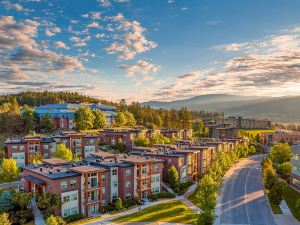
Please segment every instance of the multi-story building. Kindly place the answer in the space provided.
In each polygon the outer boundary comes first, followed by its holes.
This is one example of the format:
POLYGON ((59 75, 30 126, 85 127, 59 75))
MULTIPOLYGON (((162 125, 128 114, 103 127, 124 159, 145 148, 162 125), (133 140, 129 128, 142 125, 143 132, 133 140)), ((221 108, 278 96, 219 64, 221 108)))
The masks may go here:
POLYGON ((79 157, 85 158, 89 156, 92 153, 96 152, 98 149, 99 140, 99 136, 97 135, 90 134, 80 133, 73 131, 63 131, 51 137, 56 141, 57 144, 65 144, 67 148, 71 149, 73 154, 79 157))
POLYGON ((140 200, 150 198, 152 193, 157 193, 161 192, 161 185, 163 165, 164 161, 162 160, 149 157, 145 157, 133 155, 123 154, 112 154, 100 151, 91 155, 95 157, 102 159, 110 159, 111 161, 133 163, 134 165, 134 195, 138 197, 140 200))
POLYGON ((134 145, 134 141, 136 137, 136 132, 132 132, 131 130, 114 130, 106 129, 108 130, 100 131, 100 132, 99 136, 102 144, 114 145, 118 143, 119 142, 123 143, 126 147, 127 149, 131 149, 134 145))
POLYGON ((269 133, 265 133, 262 138, 267 142, 265 143, 271 144, 275 144, 280 142, 291 143, 296 143, 300 141, 300 132, 287 132, 279 131, 281 132, 269 133))
POLYGON ((53 193, 60 197, 63 205, 55 210, 56 214, 65 217, 79 213, 88 217, 102 212, 104 206, 120 197, 123 200, 130 199, 136 196, 141 200, 149 199, 152 193, 157 193, 161 192, 161 185, 163 164, 163 160, 146 157, 127 155, 117 155, 99 151, 81 162, 72 162, 56 158, 44 159, 43 164, 28 166, 24 166, 23 179, 25 192, 53 193))
POLYGON ((41 154, 43 158, 49 158, 56 148, 56 143, 54 139, 45 137, 35 136, 30 137, 28 136, 29 137, 7 139, 4 145, 6 153, 6 157, 15 159, 17 164, 17 166, 22 167, 28 164, 30 160, 30 155, 35 153, 39 153, 41 154))
POLYGON ((117 115, 115 106, 110 106, 98 104, 47 104, 49 105, 44 105, 36 107, 35 108, 35 112, 38 118, 41 118, 45 116, 45 115, 49 115, 53 120, 55 127, 59 129, 73 129, 75 126, 75 111, 81 107, 87 107, 93 110, 99 110, 104 112, 106 116, 107 122, 108 125, 113 124, 116 116, 117 115))
POLYGON ((252 118, 234 117, 226 117, 228 118, 222 117, 218 117, 216 118, 215 119, 215 124, 217 125, 228 124, 229 126, 229 128, 248 129, 269 129, 271 126, 271 121, 270 121, 266 119, 256 119, 252 118))
POLYGON ((292 145, 291 146, 292 152, 292 156, 290 160, 292 165, 291 176, 291 185, 295 188, 300 192, 300 142, 299 142, 292 145))
POLYGON ((159 132, 166 137, 171 139, 182 140, 187 140, 192 138, 192 129, 177 130, 175 129, 163 129, 159 132))

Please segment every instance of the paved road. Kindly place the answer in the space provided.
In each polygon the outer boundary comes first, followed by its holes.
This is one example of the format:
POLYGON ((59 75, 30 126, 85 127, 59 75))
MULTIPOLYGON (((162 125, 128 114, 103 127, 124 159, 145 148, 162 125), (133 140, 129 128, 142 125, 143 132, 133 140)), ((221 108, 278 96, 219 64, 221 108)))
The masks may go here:
POLYGON ((217 214, 219 214, 219 223, 234 225, 232 224, 245 225, 276 225, 275 219, 268 204, 264 191, 261 177, 260 164, 262 156, 257 157, 253 157, 249 159, 244 159, 226 173, 223 182, 223 187, 220 194, 217 214))

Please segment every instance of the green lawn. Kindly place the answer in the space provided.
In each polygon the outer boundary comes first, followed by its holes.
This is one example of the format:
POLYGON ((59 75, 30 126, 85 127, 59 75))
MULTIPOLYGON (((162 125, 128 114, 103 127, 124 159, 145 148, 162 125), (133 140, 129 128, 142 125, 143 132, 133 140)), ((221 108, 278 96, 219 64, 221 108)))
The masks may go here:
POLYGON ((300 199, 300 193, 299 193, 293 189, 288 186, 285 186, 283 191, 283 195, 286 202, 291 211, 295 218, 296 217, 300 222, 300 210, 299 212, 296 208, 296 203, 297 199, 300 199))
POLYGON ((193 192, 195 193, 193 193, 187 197, 189 201, 191 201, 194 205, 198 205, 198 201, 196 197, 196 195, 199 189, 199 187, 197 187, 197 189, 193 192))
POLYGON ((197 214, 193 212, 185 205, 180 201, 178 200, 173 200, 175 201, 170 201, 144 209, 138 212, 113 220, 112 222, 120 222, 118 223, 125 222, 167 222, 179 223, 190 224, 195 224, 197 218, 197 214))

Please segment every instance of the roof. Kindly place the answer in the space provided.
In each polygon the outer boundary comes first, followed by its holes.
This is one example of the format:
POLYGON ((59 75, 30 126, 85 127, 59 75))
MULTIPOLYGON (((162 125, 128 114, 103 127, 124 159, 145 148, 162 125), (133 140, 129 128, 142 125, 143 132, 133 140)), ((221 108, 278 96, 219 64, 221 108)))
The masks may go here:
POLYGON ((71 161, 63 160, 65 159, 55 158, 51 158, 47 159, 42 159, 42 162, 46 164, 55 166, 56 165, 67 165, 72 163, 71 161))
POLYGON ((117 156, 118 155, 116 155, 112 153, 101 151, 97 151, 99 152, 92 153, 91 155, 96 157, 109 158, 113 158, 117 156))
POLYGON ((51 143, 56 141, 53 138, 37 136, 26 136, 28 137, 14 138, 10 138, 6 140, 5 144, 19 144, 26 143, 32 141, 38 141, 44 143, 51 143))
POLYGON ((28 180, 36 184, 45 185, 46 185, 46 182, 38 178, 31 175, 27 175, 29 176, 25 176, 24 179, 28 180))
POLYGON ((98 167, 90 166, 76 166, 78 167, 73 167, 69 169, 72 171, 74 171, 80 173, 93 173, 105 171, 105 170, 102 169, 98 167))

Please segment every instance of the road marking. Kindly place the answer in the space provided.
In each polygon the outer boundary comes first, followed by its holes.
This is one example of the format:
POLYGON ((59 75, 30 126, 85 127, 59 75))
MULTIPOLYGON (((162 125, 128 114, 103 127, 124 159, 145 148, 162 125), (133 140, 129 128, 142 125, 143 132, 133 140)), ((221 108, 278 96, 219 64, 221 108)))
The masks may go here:
POLYGON ((246 198, 247 194, 246 196, 247 190, 247 183, 249 175, 252 169, 253 168, 250 168, 247 174, 245 184, 245 190, 244 199, 244 203, 246 211, 247 219, 249 224, 250 224, 250 220, 247 208, 246 198))

